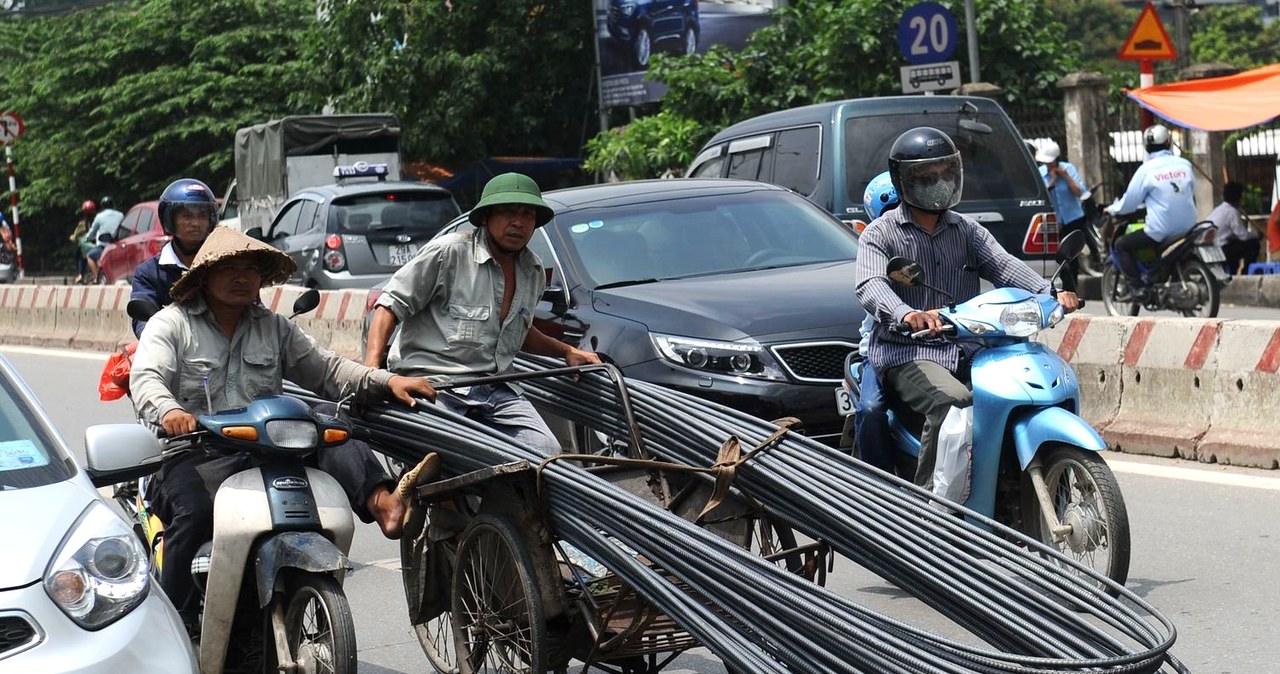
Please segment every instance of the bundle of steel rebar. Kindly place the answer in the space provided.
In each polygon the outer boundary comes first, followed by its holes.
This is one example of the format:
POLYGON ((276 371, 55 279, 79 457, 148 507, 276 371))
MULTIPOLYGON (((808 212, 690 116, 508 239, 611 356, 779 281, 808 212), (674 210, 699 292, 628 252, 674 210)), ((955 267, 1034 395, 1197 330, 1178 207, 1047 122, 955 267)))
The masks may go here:
MULTIPOLYGON (((944 638, 866 609, 639 498, 566 461, 548 464, 542 474, 543 493, 555 535, 603 563, 738 672, 858 672, 1156 672, 1164 662, 1184 672, 1168 651, 1176 637, 1172 623, 1135 596, 1122 594, 1136 609, 1110 597, 1061 567, 1069 561, 1028 555, 997 536, 932 507, 922 491, 875 477, 852 461, 792 433, 775 446, 739 466, 736 488, 765 504, 772 514, 907 590, 989 644, 989 649, 944 638), (676 577, 693 592, 676 587, 668 576, 676 577)), ((544 458, 483 425, 429 404, 412 411, 399 406, 374 406, 356 423, 369 432, 375 449, 411 463, 429 451, 440 452, 447 473, 458 474, 514 460, 540 461, 544 458)), ((653 455, 687 465, 710 466, 723 440, 734 434, 750 447, 775 432, 768 423, 656 386, 629 381, 625 384, 642 440, 653 455)), ((620 407, 620 393, 606 375, 584 372, 575 382, 561 378, 524 381, 522 386, 539 407, 602 432, 626 438, 630 430, 620 407)), ((520 369, 545 369, 549 362, 522 358, 520 369)))

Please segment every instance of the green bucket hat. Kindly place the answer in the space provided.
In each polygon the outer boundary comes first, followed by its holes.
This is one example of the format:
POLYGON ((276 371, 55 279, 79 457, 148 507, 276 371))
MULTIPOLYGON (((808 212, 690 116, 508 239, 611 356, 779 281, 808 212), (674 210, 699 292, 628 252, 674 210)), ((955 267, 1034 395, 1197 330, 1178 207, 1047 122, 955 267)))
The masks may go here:
POLYGON ((517 173, 506 173, 493 177, 484 187, 481 199, 469 213, 469 221, 478 227, 484 227, 487 223, 488 209, 494 206, 509 204, 519 204, 535 206, 537 213, 535 226, 540 227, 550 221, 554 215, 554 211, 542 199, 540 190, 534 180, 525 175, 517 173))

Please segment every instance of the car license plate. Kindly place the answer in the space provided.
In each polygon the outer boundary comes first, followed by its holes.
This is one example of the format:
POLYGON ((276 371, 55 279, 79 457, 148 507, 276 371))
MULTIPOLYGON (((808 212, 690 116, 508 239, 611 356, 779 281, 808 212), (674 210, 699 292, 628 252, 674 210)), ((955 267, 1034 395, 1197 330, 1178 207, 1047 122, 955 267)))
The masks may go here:
POLYGON ((408 263, 415 255, 417 251, 417 247, 413 244, 389 244, 388 263, 392 265, 403 265, 408 263))
POLYGON ((835 387, 835 394, 838 413, 843 416, 848 416, 854 413, 854 406, 849 392, 843 387, 835 387))
POLYGON ((1199 259, 1206 263, 1218 263, 1225 262, 1225 254, 1220 248, 1214 245, 1202 245, 1196 247, 1196 252, 1199 259))

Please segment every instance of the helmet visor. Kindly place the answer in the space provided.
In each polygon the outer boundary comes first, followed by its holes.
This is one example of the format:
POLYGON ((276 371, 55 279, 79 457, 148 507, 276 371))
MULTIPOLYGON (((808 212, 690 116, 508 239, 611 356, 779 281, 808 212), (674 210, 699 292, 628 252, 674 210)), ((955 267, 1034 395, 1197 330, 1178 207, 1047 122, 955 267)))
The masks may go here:
POLYGON ((898 174, 902 189, 901 199, 910 205, 928 211, 940 211, 952 208, 960 201, 963 185, 963 171, 959 152, 944 157, 913 160, 901 160, 898 165, 898 174))

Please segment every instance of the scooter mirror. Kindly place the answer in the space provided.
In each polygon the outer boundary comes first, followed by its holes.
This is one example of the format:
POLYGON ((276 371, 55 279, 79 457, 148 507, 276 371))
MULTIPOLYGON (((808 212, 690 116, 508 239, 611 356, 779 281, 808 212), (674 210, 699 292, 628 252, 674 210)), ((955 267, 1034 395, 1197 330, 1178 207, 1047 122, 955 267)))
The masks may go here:
POLYGON ((889 260, 886 269, 887 276, 892 280, 898 283, 909 286, 917 286, 922 284, 923 271, 919 264, 915 262, 902 257, 894 257, 889 260))
POLYGON ((309 289, 297 298, 293 306, 293 312, 290 317, 291 319, 299 315, 307 313, 317 308, 320 302, 320 295, 319 290, 313 287, 309 289))
POLYGON ((1058 246, 1056 257, 1059 261, 1068 261, 1080 254, 1083 250, 1086 243, 1084 235, 1081 231, 1077 230, 1071 232, 1061 239, 1058 246))
POLYGON ((148 299, 131 299, 126 306, 127 315, 134 320, 146 322, 159 311, 161 307, 153 301, 148 299))

